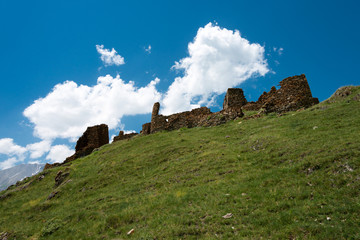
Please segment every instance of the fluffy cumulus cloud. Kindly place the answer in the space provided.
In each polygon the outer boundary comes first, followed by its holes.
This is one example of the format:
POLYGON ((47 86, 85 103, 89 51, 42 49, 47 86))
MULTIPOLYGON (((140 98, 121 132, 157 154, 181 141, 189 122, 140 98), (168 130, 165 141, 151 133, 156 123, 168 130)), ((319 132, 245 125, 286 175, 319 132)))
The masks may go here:
POLYGON ((10 158, 4 161, 0 162, 0 170, 2 170, 10 168, 16 165, 19 161, 16 157, 11 157, 13 158, 10 158))
POLYGON ((2 138, 4 139, 0 139, 0 154, 5 155, 9 157, 8 159, 2 162, 0 162, 0 169, 4 169, 9 168, 24 160, 27 149, 14 143, 13 139, 9 138, 2 138))
POLYGON ((269 71, 267 63, 264 57, 264 47, 256 43, 251 43, 240 35, 239 31, 232 31, 209 23, 205 27, 199 28, 196 36, 193 41, 188 46, 189 56, 180 60, 172 68, 183 71, 183 76, 176 78, 169 88, 163 101, 164 108, 162 112, 165 114, 188 110, 203 105, 212 105, 215 96, 225 92, 227 88, 236 86, 255 75, 263 76, 269 71))
POLYGON ((96 45, 97 52, 100 54, 100 58, 106 67, 107 66, 115 65, 117 66, 125 64, 124 58, 118 54, 116 50, 113 47, 111 51, 108 49, 104 48, 104 45, 96 45))
POLYGON ((35 143, 26 145, 26 149, 30 152, 30 158, 34 159, 42 157, 45 153, 49 151, 51 146, 51 141, 46 140, 35 143))
POLYGON ((14 143, 13 139, 9 138, 2 138, 4 139, 0 139, 0 154, 3 154, 11 156, 16 156, 20 157, 23 156, 26 151, 26 148, 20 146, 14 143))
MULTIPOLYGON (((5 161, 0 162, 0 169, 10 167, 22 161, 27 157, 35 161, 46 154, 46 159, 52 162, 61 162, 75 152, 65 145, 52 145, 55 140, 60 138, 75 142, 88 126, 105 123, 112 129, 122 127, 121 118, 125 116, 150 113, 154 102, 161 101, 163 106, 162 113, 167 114, 188 110, 203 105, 210 106, 217 95, 225 92, 227 88, 237 86, 254 75, 263 76, 269 71, 267 63, 264 57, 264 47, 256 43, 251 43, 240 35, 239 31, 232 31, 210 23, 199 29, 194 39, 188 46, 188 56, 175 63, 172 68, 180 71, 181 76, 176 78, 169 87, 166 93, 162 94, 155 88, 160 80, 156 78, 145 86, 137 87, 134 82, 127 82, 121 79, 119 75, 115 77, 108 75, 99 77, 95 86, 79 85, 73 81, 67 81, 58 84, 44 97, 36 100, 24 110, 23 115, 32 123, 34 136, 40 138, 39 142, 28 144, 25 148, 14 143, 13 139, 8 138, 0 139, 0 155, 6 155, 5 161)), ((105 66, 124 64, 124 58, 119 55, 115 49, 105 49, 103 45, 95 45, 105 66)), ((147 53, 151 54, 151 45, 144 49, 147 53)), ((276 50, 280 55, 284 49, 280 48, 276 50)))
POLYGON ((63 162, 65 159, 73 154, 74 154, 74 150, 69 149, 69 147, 65 145, 54 145, 56 146, 52 146, 46 158, 48 160, 52 163, 58 162, 59 163, 63 162))
POLYGON ((34 135, 44 140, 50 140, 58 138, 67 138, 74 141, 85 131, 88 126, 104 123, 108 124, 110 129, 114 129, 120 125, 121 119, 124 115, 132 115, 150 113, 152 108, 153 103, 160 100, 161 95, 156 89, 156 85, 159 81, 158 77, 146 86, 139 88, 135 86, 134 82, 124 82, 119 75, 115 77, 107 75, 98 78, 96 86, 79 85, 72 81, 68 81, 56 85, 50 93, 46 97, 36 100, 32 105, 25 109, 24 114, 34 125, 34 135))

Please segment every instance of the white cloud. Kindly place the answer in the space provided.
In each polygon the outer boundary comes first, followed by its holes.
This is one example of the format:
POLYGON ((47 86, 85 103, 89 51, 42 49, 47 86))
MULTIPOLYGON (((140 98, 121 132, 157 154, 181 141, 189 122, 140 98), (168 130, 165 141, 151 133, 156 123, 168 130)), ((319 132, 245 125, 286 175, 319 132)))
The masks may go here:
POLYGON ((50 150, 51 146, 51 141, 46 140, 35 143, 26 145, 26 149, 30 152, 30 158, 34 159, 39 158, 44 155, 44 154, 50 150))
POLYGON ((121 125, 121 118, 125 115, 132 115, 150 113, 152 108, 153 103, 160 100, 161 95, 156 89, 156 85, 160 80, 157 78, 144 87, 139 88, 135 87, 134 82, 125 83, 119 75, 114 78, 109 75, 98 77, 97 85, 93 86, 79 85, 72 81, 68 81, 56 85, 50 93, 46 97, 38 99, 30 106, 24 110, 24 114, 34 125, 34 135, 44 140, 51 140, 57 138, 67 138, 74 142, 85 131, 88 126, 104 123, 108 124, 110 129, 114 129, 121 125))
POLYGON ((118 54, 116 50, 113 47, 111 51, 108 49, 104 48, 104 45, 96 45, 97 52, 101 55, 100 58, 103 62, 105 66, 117 65, 115 66, 117 66, 125 64, 124 58, 118 54))
POLYGON ((74 154, 75 151, 70 149, 69 148, 68 146, 64 145, 54 145, 56 146, 52 146, 49 153, 46 158, 48 160, 52 163, 58 162, 59 163, 63 162, 66 158, 74 154))
POLYGON ((150 44, 146 49, 145 47, 145 51, 149 54, 151 53, 151 50, 152 48, 150 44))
POLYGON ((219 27, 209 23, 204 27, 199 29, 195 38, 188 46, 189 56, 175 63, 173 69, 184 70, 184 76, 176 78, 169 88, 163 101, 164 108, 162 113, 167 114, 188 110, 203 105, 209 106, 212 102, 214 96, 225 92, 227 88, 236 86, 255 75, 263 76, 269 71, 267 63, 264 57, 264 47, 256 43, 251 43, 246 39, 241 37, 239 31, 234 31, 219 27))
POLYGON ((114 134, 112 135, 111 135, 109 143, 111 144, 113 142, 114 138, 114 137, 118 136, 114 134))
MULTIPOLYGON (((42 141, 22 147, 16 144, 9 138, 0 139, 0 154, 8 155, 8 159, 0 163, 0 168, 8 168, 24 160, 26 156, 32 159, 38 159, 48 152, 46 159, 55 162, 61 162, 75 152, 65 145, 51 146, 53 140, 60 138, 76 141, 88 126, 104 123, 108 125, 110 130, 124 127, 121 123, 122 116, 150 113, 154 102, 161 101, 164 107, 162 113, 167 114, 183 111, 202 105, 210 106, 214 103, 217 95, 225 92, 227 88, 236 86, 255 75, 264 76, 269 70, 264 54, 264 47, 256 43, 251 43, 246 39, 241 37, 239 32, 226 29, 210 23, 199 29, 194 39, 188 46, 189 55, 174 64, 173 69, 179 70, 183 73, 182 77, 177 77, 164 95, 158 92, 156 85, 160 81, 157 77, 146 86, 140 88, 135 86, 134 82, 126 82, 118 76, 114 77, 108 75, 99 77, 95 86, 80 85, 70 80, 56 85, 45 97, 35 100, 33 104, 26 108, 23 113, 29 120, 34 128, 34 136, 39 137, 42 141)), ((95 45, 105 66, 115 65, 119 66, 125 63, 124 58, 118 54, 115 49, 105 49, 103 45, 95 45)), ((143 49, 150 54, 152 49, 151 45, 143 49)), ((281 54, 284 49, 280 48, 275 51, 281 54)))
POLYGON ((13 157, 11 158, 10 158, 2 162, 0 162, 0 169, 2 170, 10 168, 16 165, 17 162, 18 164, 19 160, 17 158, 13 157))
POLYGON ((23 159, 25 152, 27 151, 26 148, 20 146, 14 143, 13 139, 9 138, 2 138, 4 139, 0 139, 0 154, 4 154, 10 156, 16 156, 21 159, 23 159))

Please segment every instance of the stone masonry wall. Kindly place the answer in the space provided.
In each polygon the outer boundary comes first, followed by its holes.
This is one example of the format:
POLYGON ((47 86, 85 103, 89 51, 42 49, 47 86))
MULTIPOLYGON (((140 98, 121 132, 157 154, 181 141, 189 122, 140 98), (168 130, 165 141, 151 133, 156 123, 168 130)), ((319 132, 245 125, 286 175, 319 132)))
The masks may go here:
POLYGON ((138 135, 138 133, 134 133, 124 134, 124 132, 122 131, 120 131, 118 136, 115 136, 113 140, 113 142, 116 142, 117 141, 129 139, 137 135, 138 135))
MULTIPOLYGON (((313 98, 306 78, 304 74, 298 76, 288 77, 280 82, 280 89, 273 88, 268 92, 264 92, 256 102, 247 102, 242 89, 236 88, 228 88, 223 104, 223 110, 213 113, 206 107, 202 107, 188 111, 165 116, 159 114, 160 103, 155 103, 152 110, 151 122, 143 124, 141 133, 144 135, 153 133, 164 130, 173 130, 185 127, 191 128, 201 126, 215 126, 243 116, 242 110, 261 110, 265 113, 275 112, 279 113, 296 110, 309 107, 320 102, 317 98, 313 98)), ((67 158, 63 163, 66 163, 89 154, 95 149, 105 144, 109 143, 109 137, 108 126, 104 124, 93 126, 88 128, 78 140, 75 149, 75 154, 67 158)), ((134 137, 137 133, 124 134, 121 130, 118 136, 114 137, 114 142, 134 137)), ((46 168, 57 166, 62 164, 57 163, 55 164, 47 164, 46 168)))
POLYGON ((159 115, 160 104, 155 102, 153 109, 151 120, 151 123, 144 124, 142 130, 142 134, 148 134, 153 133, 164 130, 168 130, 168 131, 182 128, 183 127, 187 127, 189 128, 201 126, 213 126, 221 124, 239 117, 243 116, 243 114, 240 107, 228 107, 227 110, 223 110, 216 113, 212 113, 209 108, 205 107, 196 108, 190 111, 183 112, 174 114, 167 116, 159 115))
POLYGON ((250 102, 243 106, 243 110, 258 110, 262 109, 266 113, 275 112, 280 113, 284 112, 297 110, 301 108, 306 108, 318 103, 320 103, 318 99, 312 97, 311 91, 306 78, 304 74, 296 76, 290 77, 285 79, 280 82, 280 89, 276 90, 273 86, 269 92, 264 92, 259 98, 257 102, 250 102))
POLYGON ((105 123, 100 125, 92 126, 93 127, 88 127, 81 137, 78 140, 75 149, 75 154, 67 158, 64 162, 64 163, 69 162, 75 159, 88 155, 96 148, 98 148, 104 145, 109 143, 109 136, 108 127, 105 123))
POLYGON ((234 107, 240 107, 246 104, 247 102, 242 89, 238 88, 229 88, 225 96, 223 104, 223 109, 226 110, 229 108, 234 107))

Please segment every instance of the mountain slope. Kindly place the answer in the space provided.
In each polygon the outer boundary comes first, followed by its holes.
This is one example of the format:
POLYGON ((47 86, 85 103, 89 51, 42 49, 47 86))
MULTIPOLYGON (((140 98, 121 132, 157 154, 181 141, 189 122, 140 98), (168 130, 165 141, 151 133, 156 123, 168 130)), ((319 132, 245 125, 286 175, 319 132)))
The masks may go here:
MULTIPOLYGON (((217 127, 185 129, 135 137, 128 141, 120 141, 105 146, 88 156, 74 161, 69 165, 47 170, 0 194, 0 231, 18 239, 197 239, 270 239, 339 239, 360 238, 358 227, 360 223, 360 144, 359 140, 360 112, 360 87, 352 87, 347 94, 336 94, 329 100, 305 110, 297 112, 290 112, 281 116, 270 114, 261 118, 240 119, 217 127), (126 234, 131 229, 135 231, 130 235, 126 234), (228 213, 229 218, 223 218, 228 213)), ((246 112, 247 117, 254 113, 246 112)))
POLYGON ((28 177, 33 176, 43 170, 44 164, 22 164, 11 168, 3 170, 0 170, 0 191, 5 189, 9 186, 16 183, 16 182, 28 177))

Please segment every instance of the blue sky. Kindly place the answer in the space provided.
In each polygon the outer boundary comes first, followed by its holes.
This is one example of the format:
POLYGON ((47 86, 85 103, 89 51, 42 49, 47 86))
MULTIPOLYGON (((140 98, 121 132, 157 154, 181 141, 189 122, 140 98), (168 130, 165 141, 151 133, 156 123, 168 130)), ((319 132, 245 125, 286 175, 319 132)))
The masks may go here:
POLYGON ((164 113, 184 110, 197 105, 209 106, 214 111, 220 110, 225 87, 242 87, 248 100, 256 100, 263 91, 269 91, 271 87, 286 77, 306 73, 313 95, 322 101, 330 96, 339 86, 360 84, 360 80, 356 71, 360 63, 359 1, 176 1, 86 1, 11 1, 1 0, 0 5, 1 56, 0 61, 1 86, 0 91, 0 169, 27 162, 58 162, 73 151, 76 139, 86 123, 92 124, 104 122, 111 125, 110 135, 117 134, 120 129, 140 131, 142 124, 149 121, 152 101, 161 100, 164 113), (220 53, 212 56, 205 48, 207 43, 220 53), (101 60, 101 56, 111 56, 119 56, 107 63, 101 60), (223 40, 229 42, 229 49, 221 45, 223 40), (189 49, 189 43, 193 43, 193 48, 189 49))

